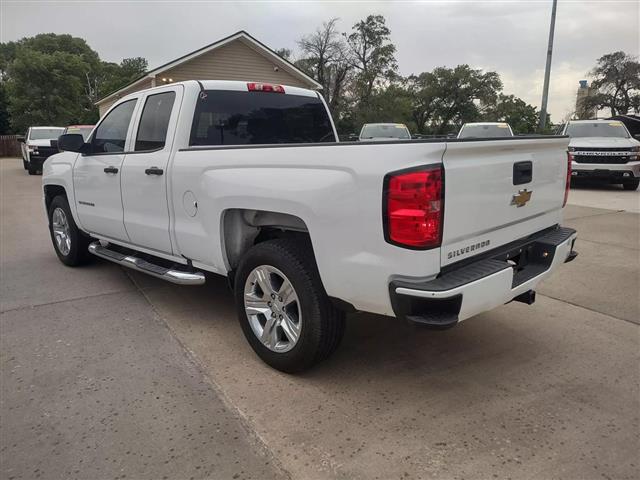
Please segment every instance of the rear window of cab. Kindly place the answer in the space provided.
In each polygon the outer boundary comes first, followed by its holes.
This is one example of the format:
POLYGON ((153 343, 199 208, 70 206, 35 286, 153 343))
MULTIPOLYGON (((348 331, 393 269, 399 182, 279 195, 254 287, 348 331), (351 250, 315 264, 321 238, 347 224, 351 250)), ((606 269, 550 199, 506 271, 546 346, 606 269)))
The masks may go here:
POLYGON ((218 90, 206 90, 206 98, 199 97, 195 110, 190 137, 190 146, 210 146, 264 144, 308 143, 335 142, 335 137, 327 110, 320 98, 272 92, 253 92, 218 90))

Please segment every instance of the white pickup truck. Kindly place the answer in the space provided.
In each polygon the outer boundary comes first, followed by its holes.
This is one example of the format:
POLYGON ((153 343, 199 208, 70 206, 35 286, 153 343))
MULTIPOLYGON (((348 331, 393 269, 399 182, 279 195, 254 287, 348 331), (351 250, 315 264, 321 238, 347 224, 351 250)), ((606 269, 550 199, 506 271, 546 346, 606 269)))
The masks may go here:
POLYGON ((53 246, 62 263, 76 267, 91 254, 169 281, 186 285, 203 284, 206 272, 227 276, 232 286, 243 332, 256 353, 272 367, 288 372, 302 371, 328 356, 338 346, 344 330, 345 312, 363 311, 392 316, 441 329, 513 300, 533 303, 536 285, 564 262, 574 259, 575 230, 560 227, 570 179, 566 137, 525 137, 475 141, 441 140, 338 143, 334 125, 322 98, 317 92, 287 86, 225 81, 187 81, 138 92, 120 99, 103 117, 86 142, 80 135, 62 135, 58 143, 63 152, 53 156, 44 165, 43 192, 53 246))
POLYGON ((621 184, 625 190, 636 190, 640 185, 640 141, 633 137, 622 122, 615 120, 574 120, 567 123, 563 130, 563 134, 570 136, 569 152, 572 162, 572 177, 577 180, 587 179, 614 184, 621 184))
POLYGON ((29 128, 24 136, 19 136, 18 139, 21 144, 21 150, 24 168, 31 175, 35 175, 40 171, 45 160, 50 156, 58 152, 57 146, 52 146, 52 141, 55 141, 63 132, 65 128, 57 127, 51 127, 35 126, 29 128))

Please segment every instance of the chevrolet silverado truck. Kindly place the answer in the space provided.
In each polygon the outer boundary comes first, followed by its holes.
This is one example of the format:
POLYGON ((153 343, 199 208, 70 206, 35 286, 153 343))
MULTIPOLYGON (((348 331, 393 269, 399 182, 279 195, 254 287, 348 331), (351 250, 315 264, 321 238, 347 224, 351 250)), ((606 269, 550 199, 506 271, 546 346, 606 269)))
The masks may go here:
POLYGON ((510 301, 534 302, 536 285, 565 262, 574 259, 575 230, 561 226, 570 177, 566 137, 528 137, 478 141, 442 140, 340 143, 325 102, 317 92, 294 87, 232 81, 188 81, 145 90, 123 97, 105 114, 86 141, 79 135, 61 135, 59 145, 62 151, 44 164, 43 193, 53 247, 60 260, 67 266, 79 265, 92 255, 181 285, 201 285, 209 273, 227 276, 232 286, 241 327, 251 347, 268 365, 286 372, 302 371, 330 355, 337 347, 344 332, 346 312, 362 311, 391 316, 436 328, 445 328, 510 301))
POLYGON ((17 138, 21 144, 21 150, 24 168, 31 175, 36 175, 42 168, 44 161, 50 156, 58 152, 57 146, 51 144, 55 142, 59 135, 63 134, 64 128, 60 127, 56 127, 34 126, 29 128, 25 136, 17 138))
POLYGON ((614 184, 621 184, 625 190, 636 190, 640 184, 640 142, 633 137, 622 122, 615 120, 576 120, 566 123, 563 134, 570 136, 569 151, 572 162, 572 177, 577 180, 588 179, 614 184))

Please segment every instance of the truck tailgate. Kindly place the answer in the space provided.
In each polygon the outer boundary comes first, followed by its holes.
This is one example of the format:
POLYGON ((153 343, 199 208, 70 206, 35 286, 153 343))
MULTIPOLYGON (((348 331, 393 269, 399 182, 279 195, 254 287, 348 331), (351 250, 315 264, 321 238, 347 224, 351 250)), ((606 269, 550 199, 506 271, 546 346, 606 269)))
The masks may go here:
POLYGON ((550 138, 538 138, 494 141, 469 141, 448 143, 443 158, 445 173, 444 225, 441 254, 441 266, 447 265, 482 253, 544 229, 560 222, 566 181, 568 138, 556 137, 550 138))

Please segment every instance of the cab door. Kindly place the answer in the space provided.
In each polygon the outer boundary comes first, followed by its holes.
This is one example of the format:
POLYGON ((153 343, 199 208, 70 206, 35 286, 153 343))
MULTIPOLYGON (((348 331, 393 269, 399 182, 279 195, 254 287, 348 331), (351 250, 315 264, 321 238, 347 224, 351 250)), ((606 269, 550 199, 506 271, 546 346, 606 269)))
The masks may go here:
POLYGON ((122 201, 124 212, 124 225, 132 244, 166 253, 172 253, 169 222, 169 210, 167 190, 169 181, 167 172, 183 89, 181 84, 146 93, 140 100, 140 113, 136 115, 132 147, 125 157, 121 175, 122 201))
POLYGON ((131 122, 138 99, 134 97, 119 104, 109 111, 96 128, 89 142, 88 151, 78 156, 73 171, 73 178, 77 212, 82 227, 89 232, 116 240, 129 241, 124 225, 120 184, 122 166, 127 145, 127 138, 130 138, 131 122))

